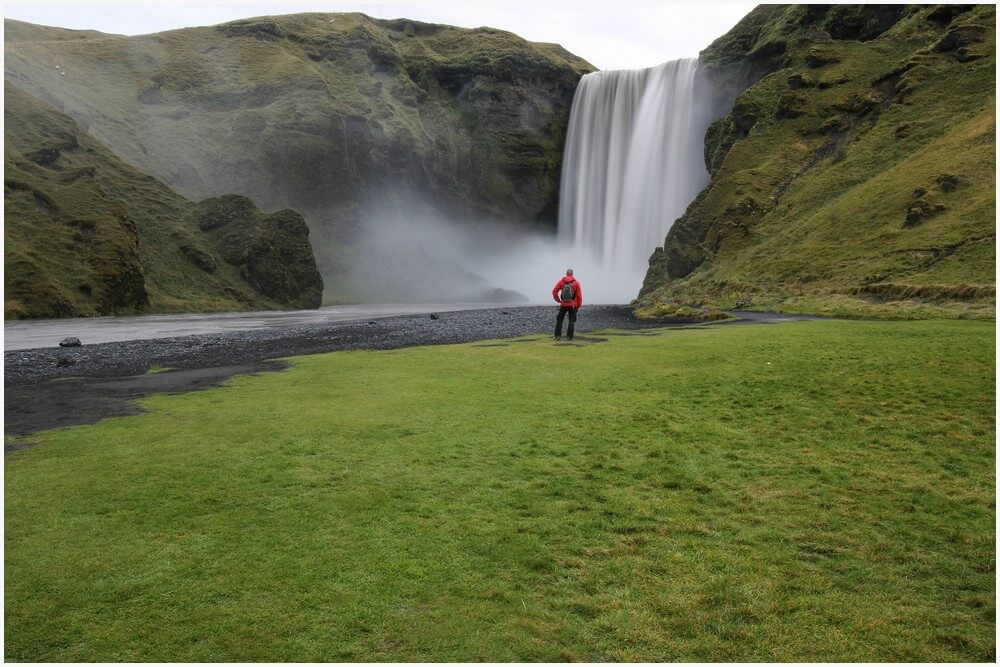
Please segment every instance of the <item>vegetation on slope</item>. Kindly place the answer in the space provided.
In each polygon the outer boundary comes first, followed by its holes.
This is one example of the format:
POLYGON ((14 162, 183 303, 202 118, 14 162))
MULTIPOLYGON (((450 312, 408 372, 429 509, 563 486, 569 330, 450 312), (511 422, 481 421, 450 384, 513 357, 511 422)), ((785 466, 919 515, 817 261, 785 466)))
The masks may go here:
POLYGON ((193 204, 157 180, 129 167, 67 117, 14 86, 5 85, 5 175, 4 179, 5 317, 53 317, 171 311, 236 310, 319 306, 322 288, 303 219, 291 210, 265 215, 243 197, 229 196, 193 204))
POLYGON ((378 352, 346 352, 298 358, 289 372, 237 378, 224 388, 142 400, 149 413, 30 436, 35 446, 8 454, 5 467, 5 658, 14 661, 971 661, 995 660, 994 325, 980 322, 812 322, 620 334, 563 348, 541 339, 378 352), (580 413, 567 418, 566 385, 580 413))
POLYGON ((379 21, 360 14, 301 14, 247 19, 212 27, 186 29, 134 37, 111 36, 61 41, 38 40, 39 27, 7 20, 6 79, 61 107, 126 160, 193 198, 239 192, 267 210, 288 206, 302 213, 311 227, 322 273, 332 287, 349 282, 343 274, 359 233, 369 221, 372 203, 408 214, 416 200, 454 217, 492 218, 554 225, 563 139, 576 81, 593 67, 556 45, 530 43, 511 33, 485 28, 471 30, 405 20, 379 21))
POLYGON ((736 99, 729 113, 710 127, 706 137, 706 163, 713 180, 669 231, 664 247, 653 254, 639 303, 648 308, 665 301, 847 314, 994 317, 995 308, 995 8, 991 6, 762 6, 701 54, 706 75, 725 95, 749 85, 736 99))

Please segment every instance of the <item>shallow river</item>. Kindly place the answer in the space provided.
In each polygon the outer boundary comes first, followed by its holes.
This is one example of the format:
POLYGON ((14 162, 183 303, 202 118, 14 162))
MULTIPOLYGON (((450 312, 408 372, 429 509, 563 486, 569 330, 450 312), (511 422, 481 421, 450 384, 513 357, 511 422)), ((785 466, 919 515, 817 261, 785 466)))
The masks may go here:
POLYGON ((151 315, 14 321, 4 322, 4 351, 57 346, 65 337, 77 337, 85 344, 170 337, 313 324, 338 321, 361 320, 390 316, 500 307, 496 304, 368 304, 323 307, 317 310, 243 312, 151 315))

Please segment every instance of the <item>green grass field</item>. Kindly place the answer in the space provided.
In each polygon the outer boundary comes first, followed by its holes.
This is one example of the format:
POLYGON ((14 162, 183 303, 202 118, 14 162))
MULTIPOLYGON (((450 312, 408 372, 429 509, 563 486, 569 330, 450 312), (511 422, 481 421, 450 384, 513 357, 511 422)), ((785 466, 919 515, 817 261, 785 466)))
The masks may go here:
POLYGON ((291 371, 236 378, 220 389, 145 399, 146 414, 35 435, 36 445, 5 457, 5 639, 7 660, 251 661, 698 660, 991 661, 995 659, 995 325, 988 322, 812 322, 604 335, 573 348, 534 339, 381 352, 359 351, 297 358, 291 371))

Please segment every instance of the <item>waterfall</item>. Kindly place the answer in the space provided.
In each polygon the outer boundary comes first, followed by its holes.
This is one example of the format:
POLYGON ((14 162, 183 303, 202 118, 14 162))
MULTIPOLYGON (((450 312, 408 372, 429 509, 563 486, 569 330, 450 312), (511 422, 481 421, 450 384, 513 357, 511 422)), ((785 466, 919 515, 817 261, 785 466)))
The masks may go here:
MULTIPOLYGON (((639 291, 652 250, 662 244, 668 229, 709 180, 703 157, 703 140, 708 121, 696 109, 694 86, 697 59, 680 59, 645 69, 604 71, 585 75, 580 81, 572 105, 564 157, 560 198, 559 233, 561 244, 572 246, 576 263, 589 268, 592 298, 619 302, 631 300, 639 291)), ((585 295, 588 282, 582 274, 585 295)))

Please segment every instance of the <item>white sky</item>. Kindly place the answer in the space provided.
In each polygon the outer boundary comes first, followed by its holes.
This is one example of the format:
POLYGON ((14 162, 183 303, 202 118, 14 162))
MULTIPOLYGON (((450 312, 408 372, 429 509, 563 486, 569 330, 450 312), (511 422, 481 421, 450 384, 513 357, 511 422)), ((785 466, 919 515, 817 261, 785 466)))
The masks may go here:
POLYGON ((5 17, 46 25, 133 35, 184 27, 211 25, 245 17, 306 12, 359 11, 378 18, 403 18, 468 27, 487 26, 511 31, 529 40, 558 43, 601 69, 640 68, 683 57, 694 57, 715 38, 722 35, 754 7, 756 3, 658 2, 651 0, 417 0, 366 1, 318 0, 170 0, 153 3, 119 0, 17 0, 4 2, 5 17))

